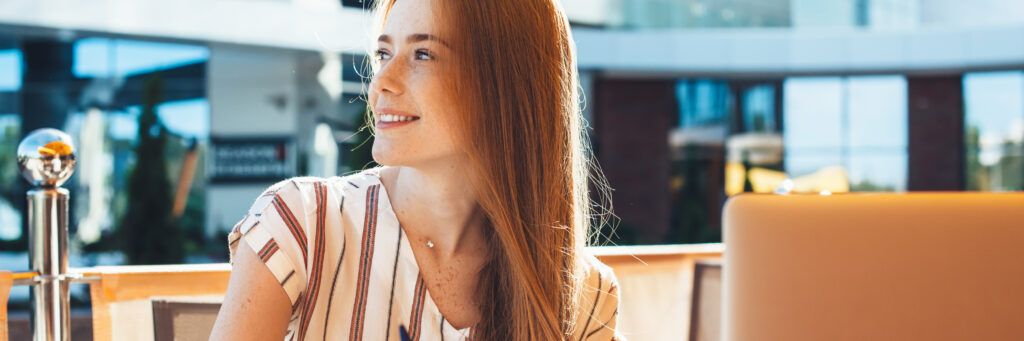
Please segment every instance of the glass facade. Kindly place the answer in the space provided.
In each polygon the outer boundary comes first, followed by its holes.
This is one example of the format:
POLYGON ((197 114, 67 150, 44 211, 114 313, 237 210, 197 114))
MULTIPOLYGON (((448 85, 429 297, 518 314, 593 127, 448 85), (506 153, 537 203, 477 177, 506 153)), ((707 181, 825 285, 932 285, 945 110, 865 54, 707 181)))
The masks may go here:
POLYGON ((689 243, 719 241, 721 208, 728 196, 743 192, 772 192, 779 189, 784 179, 807 179, 813 189, 817 182, 841 181, 841 191, 903 191, 907 189, 908 166, 907 79, 899 75, 877 75, 873 76, 826 76, 760 80, 682 79, 675 84, 679 113, 669 137, 671 156, 670 184, 672 203, 672 223, 667 242, 689 243))
MULTIPOLYGON (((1024 22, 1024 3, 1013 0, 984 0, 967 2, 946 0, 758 0, 632 0, 628 1, 596 1, 590 5, 605 8, 600 10, 580 10, 577 21, 586 24, 628 29, 700 28, 758 28, 781 27, 806 28, 844 28, 856 27, 876 29, 902 29, 924 27, 1019 25, 1024 22)), ((574 5, 580 0, 562 0, 568 4, 574 5)))
MULTIPOLYGON (((164 83, 161 102, 157 103, 156 112, 170 140, 166 146, 166 161, 171 182, 175 184, 189 145, 195 143, 199 154, 204 150, 209 137, 210 112, 205 90, 205 64, 210 51, 204 46, 106 38, 82 38, 69 43, 36 39, 25 44, 12 38, 7 50, 0 50, 0 147, 13 152, 25 130, 39 127, 25 127, 29 111, 37 114, 30 124, 57 127, 72 135, 77 144, 80 166, 66 186, 76 195, 70 208, 75 223, 71 225, 73 244, 86 250, 103 251, 113 247, 109 241, 126 210, 126 191, 128 176, 134 166, 139 117, 146 99, 143 93, 147 80, 158 78, 164 83), (44 57, 68 51, 69 60, 40 58, 45 64, 35 64, 30 71, 22 56, 26 50, 45 50, 44 57), (50 100, 67 98, 65 109, 32 107, 30 95, 44 90, 50 100), (26 77, 37 79, 30 85, 22 86, 26 77), (52 79, 71 79, 65 83, 48 83, 52 79), (45 115, 38 115, 38 110, 45 110, 45 115)), ((0 239, 5 251, 25 250, 21 211, 25 186, 20 178, 12 152, 0 153, 0 239)), ((202 204, 205 182, 202 163, 198 162, 188 201, 192 203, 184 211, 181 221, 186 231, 200 229, 205 210, 202 204)), ((190 239, 188 247, 197 250, 202 247, 204 239, 190 239)), ((91 257, 76 258, 90 263, 91 257)), ((15 269, 26 266, 18 263, 15 269)), ((120 262, 116 257, 108 261, 120 262)))
MULTIPOLYGON (((860 76, 817 76, 758 81, 704 78, 679 80, 674 87, 679 110, 669 138, 671 154, 672 231, 665 242, 704 242, 717 240, 721 205, 728 196, 740 192, 771 192, 773 187, 758 188, 758 168, 789 179, 811 178, 823 174, 838 178, 853 192, 908 191, 910 160, 908 114, 908 77, 901 75, 864 75, 860 76), (774 136, 780 137, 783 157, 777 164, 755 159, 758 143, 771 150, 774 136)), ((996 191, 1024 191, 1024 70, 1005 71, 971 72, 963 75, 963 101, 965 190, 996 191)), ((915 81, 927 83, 927 77, 915 81)))
POLYGON ((624 1, 620 3, 621 11, 615 11, 623 17, 619 25, 624 28, 659 28, 682 27, 687 28, 710 27, 786 27, 791 25, 789 0, 723 0, 717 1, 695 0, 648 0, 644 1, 624 1))
MULTIPOLYGON (((87 266, 100 262, 116 264, 126 261, 117 254, 117 235, 131 200, 128 196, 130 174, 137 165, 136 151, 140 134, 154 133, 140 130, 140 119, 147 104, 152 104, 167 141, 164 148, 170 191, 175 192, 183 174, 190 173, 192 179, 178 223, 185 235, 185 248, 188 262, 224 261, 226 253, 222 235, 209 229, 207 215, 237 215, 210 211, 207 195, 211 180, 206 171, 211 161, 207 154, 216 138, 213 101, 221 103, 220 117, 245 117, 251 113, 236 112, 222 103, 236 103, 242 107, 253 102, 282 110, 294 110, 298 132, 293 140, 297 147, 295 169, 288 174, 319 174, 326 170, 336 174, 361 169, 369 163, 369 134, 363 130, 365 107, 363 100, 365 56, 349 54, 325 54, 241 48, 241 60, 274 61, 271 56, 284 56, 281 63, 267 67, 284 70, 282 77, 246 79, 231 73, 212 74, 211 57, 215 49, 201 43, 191 44, 102 37, 84 37, 67 42, 37 37, 26 43, 13 36, 0 42, 0 149, 13 151, 26 131, 45 126, 63 129, 76 141, 80 168, 66 185, 75 195, 70 208, 74 222, 71 226, 72 243, 86 254, 75 259, 86 263, 75 266, 87 266), (218 98, 211 98, 210 87, 220 86, 238 89, 244 94, 259 94, 252 81, 287 85, 292 97, 283 97, 267 90, 265 98, 251 97, 231 98, 221 90, 218 98), (46 89, 46 103, 64 103, 57 107, 40 107, 32 102, 35 89, 46 89), (156 79, 162 84, 156 98, 147 97, 147 86, 156 79), (320 155, 324 142, 337 144, 333 155, 320 155), (26 66, 24 54, 35 53, 36 64, 26 66), (47 112, 40 116, 26 116, 28 112, 47 112), (196 157, 198 162, 186 163, 189 157, 196 157)), ((22 215, 25 186, 18 173, 14 153, 0 153, 0 250, 17 252, 12 264, 2 264, 4 269, 23 269, 26 246, 22 215)))
MULTIPOLYGON (((134 198, 129 193, 132 172, 139 166, 140 134, 153 134, 159 129, 166 138, 163 160, 169 186, 167 195, 183 205, 172 214, 182 239, 175 245, 184 255, 183 263, 224 262, 227 256, 222 231, 210 231, 209 216, 239 217, 243 209, 222 210, 210 202, 211 176, 207 171, 213 159, 208 155, 218 135, 214 117, 214 102, 220 103, 220 117, 247 117, 252 113, 242 111, 250 103, 297 111, 290 119, 297 121, 296 141, 315 136, 320 139, 300 146, 292 174, 311 174, 322 169, 335 169, 335 175, 366 167, 369 154, 368 134, 360 131, 366 106, 360 94, 366 76, 359 73, 366 58, 356 55, 238 48, 240 60, 266 61, 280 55, 282 63, 267 67, 284 70, 279 78, 251 78, 269 84, 286 84, 291 97, 280 97, 271 90, 251 90, 259 85, 218 69, 210 63, 217 48, 201 43, 180 43, 104 37, 83 37, 69 41, 43 37, 24 38, 0 36, 0 150, 8 151, 0 153, 0 269, 18 271, 27 270, 27 235, 23 227, 24 194, 28 185, 21 179, 13 151, 26 131, 53 126, 68 133, 76 143, 79 165, 74 176, 63 186, 72 191, 70 236, 72 266, 116 265, 130 262, 122 249, 126 216, 134 198), (157 130, 140 130, 140 119, 150 104, 159 122, 157 130), (337 144, 332 166, 324 163, 318 152, 324 142, 337 144), (240 89, 241 94, 259 94, 255 96, 231 97, 223 91, 210 92, 214 86, 240 89), (159 91, 149 87, 159 81, 159 91), (241 111, 233 111, 231 105, 238 105, 241 111)), ((19 287, 12 295, 13 302, 25 302, 28 292, 19 287)), ((245 195, 246 207, 259 192, 245 195)), ((265 188, 272 183, 258 184, 253 188, 265 188)), ((239 185, 225 185, 229 192, 239 185)))

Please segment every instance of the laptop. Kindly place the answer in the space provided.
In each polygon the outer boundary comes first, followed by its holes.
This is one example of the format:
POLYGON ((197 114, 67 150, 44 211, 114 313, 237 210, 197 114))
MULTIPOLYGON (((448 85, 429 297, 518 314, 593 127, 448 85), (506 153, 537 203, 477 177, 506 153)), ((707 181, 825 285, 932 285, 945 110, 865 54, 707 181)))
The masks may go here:
POLYGON ((761 340, 1024 340, 1024 193, 923 193, 915 194, 763 195, 742 195, 732 198, 725 207, 723 224, 725 245, 722 325, 723 341, 761 340))

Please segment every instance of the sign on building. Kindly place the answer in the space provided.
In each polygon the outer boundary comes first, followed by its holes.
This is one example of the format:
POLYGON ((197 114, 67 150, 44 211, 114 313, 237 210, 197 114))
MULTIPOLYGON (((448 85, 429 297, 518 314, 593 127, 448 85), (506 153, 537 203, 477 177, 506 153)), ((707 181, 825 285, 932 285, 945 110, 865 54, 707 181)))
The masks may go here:
POLYGON ((211 183, 262 183, 279 181, 294 176, 295 167, 291 155, 291 139, 284 137, 277 138, 271 137, 244 138, 230 137, 211 138, 209 173, 211 183))

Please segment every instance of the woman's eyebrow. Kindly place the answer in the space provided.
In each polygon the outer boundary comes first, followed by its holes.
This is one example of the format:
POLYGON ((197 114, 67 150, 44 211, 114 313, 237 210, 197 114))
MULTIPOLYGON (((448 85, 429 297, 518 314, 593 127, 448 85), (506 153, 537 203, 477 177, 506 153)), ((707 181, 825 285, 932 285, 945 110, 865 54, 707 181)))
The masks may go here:
MULTIPOLYGON (((435 35, 422 33, 418 33, 416 34, 412 34, 407 37, 407 43, 413 43, 425 41, 431 41, 440 43, 446 47, 451 48, 451 46, 445 41, 435 35)), ((392 39, 389 35, 383 34, 378 37, 378 42, 388 43, 392 43, 392 39)))

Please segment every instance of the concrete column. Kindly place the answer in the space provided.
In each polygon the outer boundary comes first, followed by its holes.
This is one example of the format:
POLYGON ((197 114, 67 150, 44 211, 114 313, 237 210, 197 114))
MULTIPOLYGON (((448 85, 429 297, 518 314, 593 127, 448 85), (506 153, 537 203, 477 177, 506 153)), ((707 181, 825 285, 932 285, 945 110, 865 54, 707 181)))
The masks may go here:
MULTIPOLYGON (((301 104, 297 97, 295 77, 296 57, 294 52, 286 50, 228 45, 211 45, 207 73, 207 86, 210 102, 211 120, 210 131, 211 139, 287 138, 290 142, 285 150, 290 176, 296 175, 297 153, 295 138, 299 132, 298 112, 301 104)), ((226 232, 245 214, 257 196, 270 185, 274 183, 275 179, 266 179, 258 181, 238 182, 221 182, 211 181, 207 189, 207 215, 205 223, 207 236, 215 237, 226 232)), ((213 163, 216 158, 212 155, 207 155, 207 163, 213 163)), ((211 148, 217 148, 214 142, 211 148)))

